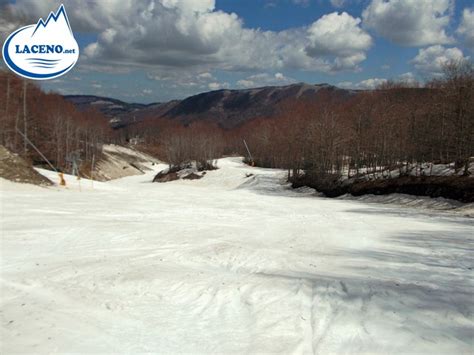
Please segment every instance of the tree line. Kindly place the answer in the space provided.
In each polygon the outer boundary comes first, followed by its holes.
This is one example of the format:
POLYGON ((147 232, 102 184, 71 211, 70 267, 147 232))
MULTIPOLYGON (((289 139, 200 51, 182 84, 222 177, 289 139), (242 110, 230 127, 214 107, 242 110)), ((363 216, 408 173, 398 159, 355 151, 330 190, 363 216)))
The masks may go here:
POLYGON ((32 82, 20 78, 6 71, 0 71, 0 87, 2 88, 0 98, 0 144, 8 149, 37 164, 45 164, 44 160, 33 147, 30 142, 60 171, 70 171, 73 159, 80 159, 82 167, 90 165, 93 159, 100 159, 103 143, 109 142, 113 134, 108 123, 108 119, 94 110, 82 112, 77 110, 73 104, 66 101, 61 95, 44 92, 32 82))

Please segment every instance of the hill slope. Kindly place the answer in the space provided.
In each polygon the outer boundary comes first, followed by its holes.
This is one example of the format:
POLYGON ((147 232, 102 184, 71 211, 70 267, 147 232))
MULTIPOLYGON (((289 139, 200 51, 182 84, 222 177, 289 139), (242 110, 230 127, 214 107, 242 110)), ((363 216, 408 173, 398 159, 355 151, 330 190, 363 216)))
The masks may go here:
POLYGON ((52 185, 52 182, 48 179, 34 170, 32 164, 27 161, 18 155, 11 152, 0 144, 0 178, 1 178, 15 182, 27 183, 31 184, 47 186, 52 185))

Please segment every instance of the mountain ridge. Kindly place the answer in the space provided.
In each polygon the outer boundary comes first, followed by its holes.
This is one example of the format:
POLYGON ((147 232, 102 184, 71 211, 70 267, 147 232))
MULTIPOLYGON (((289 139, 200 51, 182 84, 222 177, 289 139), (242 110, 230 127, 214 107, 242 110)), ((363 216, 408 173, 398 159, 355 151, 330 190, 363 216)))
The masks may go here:
POLYGON ((115 128, 124 127, 148 118, 165 118, 177 120, 184 124, 189 124, 195 121, 212 121, 224 128, 234 128, 254 118, 275 116, 279 111, 279 104, 289 99, 321 99, 323 93, 339 99, 346 99, 359 91, 339 88, 326 83, 318 84, 309 84, 301 82, 284 86, 265 86, 256 88, 240 89, 220 89, 193 95, 181 100, 176 100, 160 103, 159 102, 147 104, 129 103, 116 99, 91 95, 69 95, 63 96, 69 101, 75 104, 81 111, 93 107, 97 109, 110 119, 111 126, 115 128))

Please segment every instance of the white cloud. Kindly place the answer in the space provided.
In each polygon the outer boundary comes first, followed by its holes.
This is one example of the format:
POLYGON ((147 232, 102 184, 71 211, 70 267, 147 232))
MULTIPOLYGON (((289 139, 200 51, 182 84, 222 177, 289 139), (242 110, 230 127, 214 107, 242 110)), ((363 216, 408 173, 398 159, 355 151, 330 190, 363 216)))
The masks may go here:
POLYGON ((448 44, 453 42, 452 38, 448 36, 445 30, 449 23, 454 7, 454 0, 373 0, 370 4, 363 12, 362 16, 364 21, 364 25, 374 30, 380 35, 400 45, 407 46, 424 46, 436 44, 448 44))
POLYGON ((459 48, 455 47, 451 48, 446 48, 440 45, 436 45, 424 49, 420 49, 417 56, 411 60, 411 64, 421 73, 426 76, 434 76, 441 75, 443 71, 443 66, 452 61, 458 61, 463 60, 468 58, 463 56, 463 52, 459 48))
POLYGON ((214 76, 211 73, 207 72, 203 72, 205 73, 201 73, 197 75, 197 79, 200 80, 205 80, 203 81, 210 80, 215 80, 214 76))
POLYGON ((412 72, 407 72, 398 76, 397 81, 401 82, 407 85, 413 85, 417 83, 417 80, 415 76, 412 72))
POLYGON ((144 95, 149 95, 153 93, 153 90, 149 89, 143 89, 142 92, 144 95))
POLYGON ((474 51, 474 9, 464 9, 463 12, 461 23, 457 31, 460 34, 464 37, 465 43, 468 48, 472 51, 474 51))
MULTIPOLYGON (((370 36, 359 28, 360 20, 345 14, 331 14, 320 19, 308 28, 303 27, 277 32, 244 27, 243 21, 236 14, 215 10, 215 0, 156 0, 152 1, 112 0, 105 1, 91 0, 84 2, 73 0, 64 0, 73 30, 98 34, 97 41, 88 45, 82 53, 81 64, 99 67, 104 71, 108 65, 113 71, 121 67, 129 69, 136 67, 147 68, 155 77, 168 75, 170 71, 181 72, 206 72, 212 69, 227 70, 269 70, 300 69, 312 71, 331 72, 342 70, 356 70, 359 63, 365 59, 365 52, 371 44, 370 36), (324 46, 322 52, 317 51, 320 45, 324 46), (331 26, 329 32, 325 25, 331 26)), ((39 17, 45 17, 60 4, 58 0, 31 1, 27 0, 18 0, 11 6, 13 18, 27 18, 29 23, 35 23, 39 17)), ((0 23, 13 23, 1 12, 0 23)))
POLYGON ((236 82, 239 87, 247 88, 251 88, 259 86, 254 82, 254 81, 246 79, 242 79, 236 82))
MULTIPOLYGON (((357 83, 354 83, 350 81, 344 81, 337 84, 338 87, 349 89, 370 90, 375 89, 384 84, 388 82, 389 80, 385 78, 370 78, 361 81, 357 83)), ((408 86, 415 85, 417 82, 413 73, 408 72, 400 75, 393 79, 394 81, 403 83, 403 84, 408 86)))
MULTIPOLYGON (((351 81, 342 81, 336 85, 340 87, 346 89, 371 90, 377 89, 380 86, 389 82, 389 80, 384 78, 371 78, 364 80, 357 82, 359 83, 354 83, 351 81)), ((403 84, 405 86, 412 87, 416 87, 418 83, 415 76, 412 72, 408 72, 398 75, 397 77, 390 79, 390 81, 403 84)))
POLYGON ((272 75, 267 73, 261 73, 253 75, 241 80, 237 81, 237 86, 244 88, 251 88, 267 86, 278 86, 287 85, 296 82, 294 79, 287 77, 283 74, 279 72, 272 75))
POLYGON ((226 82, 221 83, 219 82, 212 82, 208 84, 208 88, 211 90, 216 90, 228 88, 230 87, 230 84, 226 82))
POLYGON ((158 72, 152 71, 148 72, 147 77, 151 80, 161 82, 161 84, 165 84, 169 87, 171 86, 174 88, 187 89, 199 87, 204 89, 208 87, 208 83, 213 82, 215 83, 219 81, 214 75, 209 72, 202 72, 194 70, 185 70, 184 69, 177 71, 171 71, 169 70, 165 73, 158 72))
POLYGON ((350 81, 342 81, 344 82, 340 82, 335 85, 341 88, 349 89, 353 89, 354 87, 354 83, 350 81))
POLYGON ((278 80, 284 80, 286 79, 284 75, 281 73, 276 73, 275 75, 275 79, 278 80))
POLYGON ((215 0, 162 0, 163 5, 168 8, 178 8, 185 11, 189 11, 191 13, 197 12, 202 13, 206 12, 211 11, 215 8, 215 0))
POLYGON ((357 88, 370 90, 374 89, 383 84, 387 82, 387 79, 381 78, 371 78, 362 81, 357 84, 357 88))
POLYGON ((336 86, 347 89, 368 90, 372 90, 379 86, 379 85, 383 84, 387 82, 387 79, 377 78, 370 78, 356 83, 349 81, 345 81, 337 83, 336 86))
POLYGON ((345 12, 339 13, 335 12, 323 16, 309 27, 308 34, 311 44, 306 48, 306 52, 313 57, 324 56, 335 57, 332 66, 332 70, 350 69, 356 69, 358 64, 366 59, 366 51, 372 46, 372 39, 368 33, 364 31, 359 27, 361 20, 353 17, 345 12))

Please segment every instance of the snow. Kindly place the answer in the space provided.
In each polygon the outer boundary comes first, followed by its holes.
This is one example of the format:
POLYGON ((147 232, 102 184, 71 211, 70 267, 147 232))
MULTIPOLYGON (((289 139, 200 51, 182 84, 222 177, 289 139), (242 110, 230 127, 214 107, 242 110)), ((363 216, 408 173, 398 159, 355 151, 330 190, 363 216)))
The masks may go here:
MULTIPOLYGON (((415 164, 411 164, 407 167, 405 164, 401 169, 395 169, 391 170, 387 169, 382 169, 382 167, 377 167, 377 171, 374 172, 366 168, 361 168, 359 171, 360 176, 355 176, 355 172, 351 170, 351 178, 347 178, 347 168, 340 180, 349 183, 358 180, 370 180, 390 177, 391 178, 396 178, 400 176, 400 170, 404 173, 408 173, 409 176, 449 176, 456 175, 460 176, 464 174, 464 167, 458 168, 456 169, 454 162, 447 164, 433 164, 429 163, 415 164)), ((474 175, 474 157, 470 158, 471 162, 469 165, 468 171, 470 176, 474 175)))
POLYGON ((473 353, 473 219, 453 213, 362 201, 316 197, 311 189, 292 191, 283 184, 285 172, 244 166, 238 158, 219 159, 220 169, 208 172, 201 180, 151 183, 153 175, 166 165, 151 166, 155 171, 103 183, 80 180, 68 176, 68 187, 46 188, 0 180, 1 212, 1 352, 52 353, 62 352, 97 353, 361 353, 473 353))
POLYGON ((394 193, 393 194, 381 195, 376 195, 370 194, 359 196, 353 196, 348 194, 338 197, 340 199, 347 199, 367 202, 383 204, 397 205, 400 207, 409 207, 421 209, 442 211, 446 211, 464 215, 465 216, 474 217, 474 203, 463 203, 459 201, 440 197, 436 198, 433 198, 425 196, 416 196, 404 194, 394 193))

